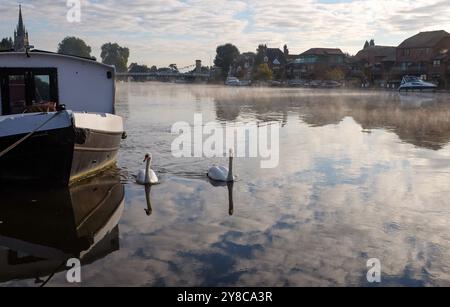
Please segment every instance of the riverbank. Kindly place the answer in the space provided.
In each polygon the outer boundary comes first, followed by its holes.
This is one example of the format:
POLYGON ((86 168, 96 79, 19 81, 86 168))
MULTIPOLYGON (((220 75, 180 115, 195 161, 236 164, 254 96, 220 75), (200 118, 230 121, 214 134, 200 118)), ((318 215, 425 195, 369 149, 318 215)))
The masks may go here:
MULTIPOLYGON (((169 81, 167 82, 150 80, 148 81, 119 81, 122 82, 141 83, 145 84, 146 83, 186 85, 196 85, 200 86, 205 85, 209 85, 222 86, 232 88, 269 88, 310 89, 333 90, 346 90, 366 92, 370 91, 383 92, 398 92, 398 88, 374 87, 364 87, 346 86, 344 85, 338 86, 304 85, 290 85, 282 82, 276 81, 272 83, 267 82, 263 82, 251 83, 250 85, 240 86, 232 86, 226 85, 221 82, 171 82, 169 81)), ((437 89, 432 93, 450 94, 450 90, 442 89, 437 89)), ((420 91, 411 91, 413 92, 420 93, 420 91)))

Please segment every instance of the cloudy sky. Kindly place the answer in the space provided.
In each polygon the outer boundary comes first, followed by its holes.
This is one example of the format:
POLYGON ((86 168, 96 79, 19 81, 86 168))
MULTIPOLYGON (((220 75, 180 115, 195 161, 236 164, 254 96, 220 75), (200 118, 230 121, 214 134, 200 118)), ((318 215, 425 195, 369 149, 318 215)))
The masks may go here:
MULTIPOLYGON (((66 18, 68 9, 66 0, 22 0, 25 22, 30 34, 31 43, 38 49, 56 50, 58 42, 68 35, 74 35, 83 38, 93 49, 93 54, 98 57, 100 47, 104 42, 113 41, 131 48, 131 61, 160 66, 176 62, 179 67, 192 64, 197 59, 202 59, 207 66, 214 57, 216 45, 232 41, 242 51, 254 51, 259 43, 265 43, 273 47, 281 47, 286 43, 292 53, 300 53, 311 47, 338 47, 349 53, 356 53, 362 46, 366 39, 374 38, 378 44, 389 45, 397 45, 405 38, 419 31, 441 29, 450 31, 450 0, 286 0, 282 1, 262 0, 81 0, 82 19, 80 23, 69 23, 66 18)), ((2 17, 0 28, 0 36, 11 36, 17 21, 17 1, 0 1, 0 13, 2 17)))

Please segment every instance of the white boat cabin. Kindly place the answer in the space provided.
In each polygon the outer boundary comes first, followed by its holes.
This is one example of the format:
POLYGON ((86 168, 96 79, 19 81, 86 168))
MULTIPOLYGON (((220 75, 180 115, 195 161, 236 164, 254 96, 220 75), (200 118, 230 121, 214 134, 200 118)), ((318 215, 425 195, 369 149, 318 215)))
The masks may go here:
POLYGON ((67 110, 76 112, 105 113, 114 114, 115 88, 115 67, 99 63, 94 60, 40 51, 33 51, 28 54, 21 52, 0 52, 0 115, 6 115, 33 112, 33 107, 52 105, 65 105, 67 110))

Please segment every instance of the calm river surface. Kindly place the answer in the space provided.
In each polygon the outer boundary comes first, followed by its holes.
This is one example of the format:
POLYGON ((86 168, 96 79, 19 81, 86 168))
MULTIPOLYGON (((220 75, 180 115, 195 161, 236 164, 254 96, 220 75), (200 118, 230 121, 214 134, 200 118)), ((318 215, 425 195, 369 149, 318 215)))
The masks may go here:
POLYGON ((119 83, 117 87, 117 112, 125 118, 128 138, 122 145, 117 171, 110 171, 100 179, 92 179, 88 187, 75 187, 61 193, 7 198, 1 202, 20 203, 14 208, 0 210, 0 269, 1 286, 27 285, 36 286, 54 272, 48 286, 67 285, 65 272, 61 272, 61 251, 80 250, 80 246, 91 246, 89 252, 83 252, 82 285, 173 286, 370 286, 366 279, 368 258, 379 258, 382 266, 382 285, 425 286, 450 284, 450 96, 439 94, 401 96, 397 93, 374 92, 315 91, 299 89, 242 89, 211 86, 150 83, 119 83), (250 123, 269 125, 280 123, 280 164, 274 169, 262 169, 257 158, 235 158, 235 170, 239 180, 231 187, 212 185, 205 176, 207 169, 215 163, 228 164, 225 158, 173 158, 170 145, 176 136, 171 133, 171 126, 178 121, 193 122, 195 113, 202 113, 204 121, 238 126, 250 123), (99 201, 113 202, 112 209, 90 222, 73 223, 71 208, 92 201, 98 193, 99 201), (135 184, 133 176, 144 167, 142 160, 146 152, 153 153, 153 166, 162 183, 152 187, 148 198, 144 187, 135 184), (61 227, 69 227, 67 237, 78 237, 72 241, 64 237, 61 227), (48 225, 70 220, 73 226, 48 225), (85 231, 87 239, 79 240, 79 233, 85 231), (125 204, 119 204, 124 192, 125 204), (71 213, 61 213, 66 206, 71 213), (105 200, 101 191, 108 191, 105 200))

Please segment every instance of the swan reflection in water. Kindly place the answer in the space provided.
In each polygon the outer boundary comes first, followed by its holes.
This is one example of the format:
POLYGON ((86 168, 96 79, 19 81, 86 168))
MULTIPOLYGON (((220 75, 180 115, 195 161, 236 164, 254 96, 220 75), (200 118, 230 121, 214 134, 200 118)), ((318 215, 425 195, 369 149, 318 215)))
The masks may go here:
POLYGON ((145 187, 145 192, 147 208, 145 210, 147 216, 151 216, 153 211, 151 201, 151 189, 152 185, 150 184, 146 184, 145 187))
POLYGON ((55 273, 65 271, 67 259, 78 258, 83 266, 101 259, 115 251, 119 250, 119 231, 118 224, 124 208, 125 190, 118 174, 109 173, 77 183, 69 188, 54 190, 27 190, 16 188, 5 190, 0 190, 2 201, 0 205, 0 268, 0 283, 15 280, 34 279, 38 283, 44 282, 42 278, 49 276, 47 282, 55 273))
POLYGON ((234 202, 233 197, 234 181, 226 182, 221 182, 209 179, 210 184, 215 187, 225 187, 226 185, 228 192, 229 210, 229 214, 231 217, 234 213, 234 202))
MULTIPOLYGON (((234 213, 234 209, 233 192, 234 182, 220 182, 209 179, 208 180, 212 186, 217 187, 227 187, 228 192, 229 208, 228 212, 231 217, 234 213)), ((145 213, 147 216, 151 216, 153 212, 153 208, 151 198, 151 190, 153 185, 151 184, 146 184, 145 186, 145 190, 146 208, 144 209, 145 213)))

